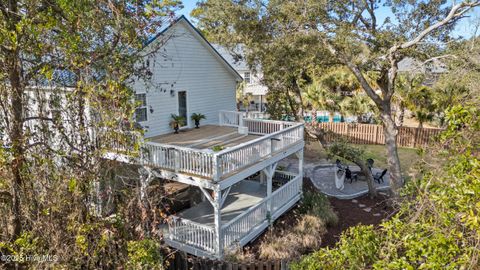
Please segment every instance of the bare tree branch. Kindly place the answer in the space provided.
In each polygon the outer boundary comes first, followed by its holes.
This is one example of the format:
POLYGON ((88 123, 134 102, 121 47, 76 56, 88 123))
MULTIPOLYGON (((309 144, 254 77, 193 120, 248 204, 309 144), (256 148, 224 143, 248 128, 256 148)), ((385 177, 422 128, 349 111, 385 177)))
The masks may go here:
POLYGON ((480 5, 480 1, 475 1, 471 2, 463 2, 453 6, 448 15, 442 20, 432 25, 421 32, 413 39, 402 44, 398 46, 395 46, 390 49, 390 53, 393 53, 399 49, 406 49, 416 45, 423 39, 432 32, 449 23, 453 20, 460 18, 464 14, 473 8, 480 5))

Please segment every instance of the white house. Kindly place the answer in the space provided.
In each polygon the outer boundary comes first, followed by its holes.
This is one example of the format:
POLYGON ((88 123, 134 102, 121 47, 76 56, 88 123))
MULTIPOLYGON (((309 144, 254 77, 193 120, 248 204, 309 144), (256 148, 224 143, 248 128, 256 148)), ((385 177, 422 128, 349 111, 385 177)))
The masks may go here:
POLYGON ((149 137, 172 132, 169 124, 172 114, 181 115, 187 119, 187 127, 194 126, 190 118, 192 113, 200 113, 205 115, 206 119, 202 121, 202 124, 218 123, 218 111, 223 110, 236 110, 235 95, 237 83, 242 81, 242 77, 234 69, 212 46, 201 34, 185 17, 181 16, 168 26, 148 44, 144 50, 145 55, 151 53, 157 42, 162 42, 167 39, 160 49, 145 61, 153 75, 150 81, 136 81, 133 86, 137 99, 141 101, 142 105, 136 112, 137 121, 146 129, 145 137, 149 137))
MULTIPOLYGON (((174 184, 203 194, 202 201, 193 203, 169 216, 168 223, 162 226, 165 242, 172 247, 195 255, 222 258, 227 250, 243 246, 254 239, 283 214, 298 202, 302 196, 304 127, 302 123, 246 118, 245 113, 236 111, 236 85, 243 79, 228 62, 219 54, 185 17, 179 17, 144 48, 145 60, 142 64, 152 72, 151 81, 136 81, 132 86, 141 105, 136 109, 136 119, 146 129, 145 138, 140 149, 140 155, 135 155, 114 143, 108 147, 103 158, 118 161, 119 168, 114 177, 131 179, 140 181, 140 197, 145 196, 146 188, 153 179, 161 179, 160 185, 174 184), (183 115, 189 122, 179 134, 174 134, 169 125, 171 114, 183 115), (289 171, 276 167, 285 158, 297 159, 298 164, 289 171), (190 118, 193 113, 201 113, 207 116, 199 129, 194 128, 190 118), (123 167, 139 173, 121 175, 123 167), (149 54, 157 41, 161 48, 149 54)), ((53 111, 45 105, 51 115, 62 115, 68 108, 53 111)), ((45 99, 57 99, 54 91, 39 91, 48 95, 45 99)), ((106 134, 122 132, 115 129, 99 129, 106 134)), ((64 99, 68 89, 59 92, 58 99, 64 99)), ((94 207, 99 209, 97 213, 102 214, 100 198, 94 207)), ((100 180, 95 186, 99 195, 102 184, 100 180)), ((91 138, 101 141, 102 136, 96 133, 91 138)), ((72 128, 71 132, 74 136, 78 131, 72 128)))
POLYGON ((165 183, 173 183, 186 186, 197 191, 203 195, 201 202, 190 204, 188 208, 179 210, 169 216, 169 222, 163 226, 165 243, 173 247, 195 255, 222 258, 226 250, 242 246, 253 240, 300 199, 302 194, 304 131, 302 123, 253 119, 246 118, 245 113, 236 111, 236 86, 243 78, 208 42, 191 24, 185 17, 180 17, 147 46, 144 52, 148 56, 150 48, 158 41, 162 48, 146 58, 143 64, 150 69, 153 75, 151 81, 138 81, 132 86, 141 105, 136 111, 136 119, 146 130, 146 138, 140 158, 134 162, 142 168, 139 172, 142 186, 146 186, 153 178, 160 178, 165 183), (188 125, 175 135, 169 126, 171 113, 181 115, 188 119, 188 125), (286 157, 297 158, 298 166, 291 171, 277 170, 277 164, 286 157), (207 116, 199 129, 192 128, 191 113, 201 113, 207 116))
MULTIPOLYGON (((251 103, 248 108, 243 108, 244 105, 240 106, 242 110, 257 111, 262 112, 266 110, 267 103, 266 99, 266 95, 268 91, 268 87, 262 83, 263 75, 261 69, 257 70, 251 69, 246 62, 242 59, 235 59, 232 55, 226 48, 220 45, 216 44, 213 45, 226 61, 243 77, 244 85, 243 92, 252 94, 252 99, 251 103)), ((241 49, 238 50, 242 53, 241 49)))

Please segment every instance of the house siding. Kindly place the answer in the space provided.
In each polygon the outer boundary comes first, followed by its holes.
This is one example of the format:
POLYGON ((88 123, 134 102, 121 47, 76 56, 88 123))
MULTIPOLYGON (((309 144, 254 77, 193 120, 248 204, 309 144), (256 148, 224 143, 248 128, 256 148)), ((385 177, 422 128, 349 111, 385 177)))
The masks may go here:
POLYGON ((236 78, 232 72, 228 70, 226 66, 219 57, 215 56, 208 44, 196 36, 198 34, 184 21, 179 21, 169 29, 166 33, 170 38, 154 56, 154 58, 149 60, 150 68, 153 74, 151 85, 142 81, 137 81, 133 87, 136 93, 146 93, 147 101, 147 121, 139 123, 146 129, 145 137, 150 137, 172 132, 169 126, 171 114, 178 114, 178 91, 187 91, 187 101, 188 127, 193 127, 194 123, 190 119, 191 113, 203 113, 207 118, 200 124, 218 124, 219 110, 236 110, 235 100, 236 78), (172 89, 175 96, 170 95, 172 89))

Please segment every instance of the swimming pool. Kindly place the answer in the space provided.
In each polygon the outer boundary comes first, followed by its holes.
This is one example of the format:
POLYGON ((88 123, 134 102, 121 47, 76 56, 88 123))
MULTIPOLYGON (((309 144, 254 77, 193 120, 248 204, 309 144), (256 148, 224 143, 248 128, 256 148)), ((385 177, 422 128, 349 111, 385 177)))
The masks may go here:
MULTIPOLYGON (((317 116, 317 122, 323 123, 324 122, 329 122, 330 118, 331 117, 327 116, 323 115, 324 116, 317 116)), ((335 115, 333 118, 333 122, 335 122, 336 123, 341 122, 341 116, 339 115, 335 115)), ((305 122, 310 123, 312 121, 312 117, 310 116, 305 116, 304 118, 305 122)))

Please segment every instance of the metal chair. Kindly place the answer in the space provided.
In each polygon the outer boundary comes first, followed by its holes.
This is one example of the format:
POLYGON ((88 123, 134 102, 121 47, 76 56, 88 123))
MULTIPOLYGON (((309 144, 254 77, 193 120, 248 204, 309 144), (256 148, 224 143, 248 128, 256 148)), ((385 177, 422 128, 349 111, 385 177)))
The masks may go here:
POLYGON ((387 171, 387 169, 385 169, 381 172, 382 173, 378 172, 373 176, 375 181, 377 181, 380 185, 380 180, 383 184, 384 180, 383 177, 384 177, 387 171))

